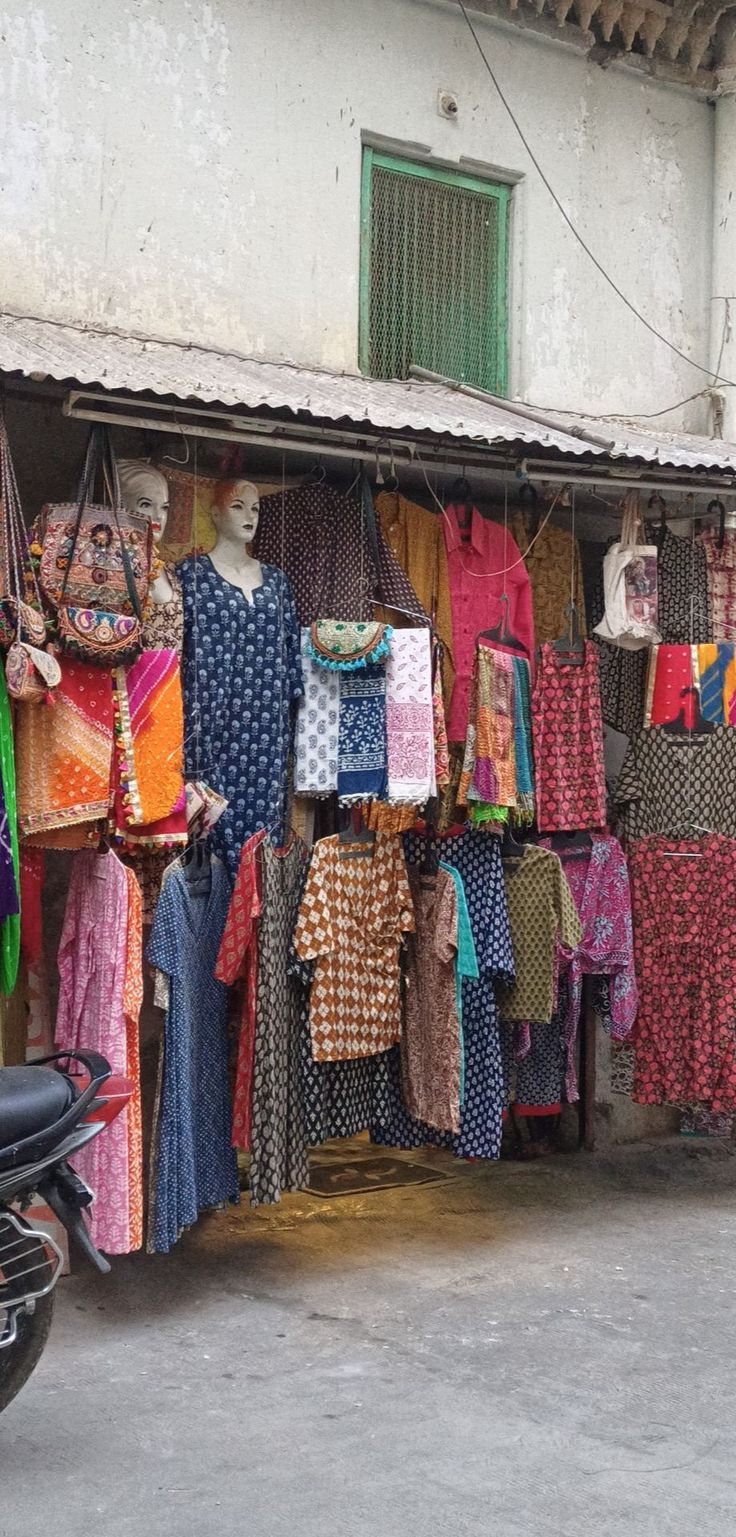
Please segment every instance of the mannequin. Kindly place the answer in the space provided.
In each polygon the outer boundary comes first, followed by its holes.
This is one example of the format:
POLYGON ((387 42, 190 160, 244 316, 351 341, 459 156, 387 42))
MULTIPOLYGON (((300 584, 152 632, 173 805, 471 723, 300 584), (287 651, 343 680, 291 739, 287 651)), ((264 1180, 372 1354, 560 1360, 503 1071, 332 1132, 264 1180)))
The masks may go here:
MULTIPOLYGON (((118 467, 123 503, 127 510, 147 518, 152 523, 154 547, 160 545, 166 528, 169 510, 169 491, 167 482, 163 474, 145 461, 136 459, 119 459, 118 467)), ((174 590, 167 567, 159 561, 159 569, 155 570, 149 590, 149 600, 154 604, 170 603, 174 597, 174 590)))
POLYGON ((256 486, 245 480, 219 482, 210 509, 210 514, 218 539, 209 557, 218 574, 242 592, 245 598, 251 601, 255 590, 261 587, 263 579, 262 564, 249 553, 248 548, 257 531, 259 515, 259 494, 256 486))
POLYGON ((185 714, 186 778, 204 781, 227 801, 227 807, 210 833, 211 848, 224 860, 232 881, 237 873, 241 849, 247 838, 263 827, 277 844, 283 835, 288 763, 293 724, 293 705, 303 692, 300 653, 300 634, 292 592, 284 572, 274 566, 257 561, 248 550, 258 526, 259 500, 257 488, 246 479, 229 479, 216 485, 210 510, 217 537, 211 553, 189 557, 176 568, 184 603, 183 677, 185 714))
POLYGON ((152 524, 154 558, 143 624, 143 643, 145 649, 172 649, 181 655, 183 622, 181 590, 173 567, 165 564, 156 553, 165 533, 169 511, 169 489, 165 476, 143 459, 118 459, 118 468, 123 504, 127 510, 147 518, 152 524))

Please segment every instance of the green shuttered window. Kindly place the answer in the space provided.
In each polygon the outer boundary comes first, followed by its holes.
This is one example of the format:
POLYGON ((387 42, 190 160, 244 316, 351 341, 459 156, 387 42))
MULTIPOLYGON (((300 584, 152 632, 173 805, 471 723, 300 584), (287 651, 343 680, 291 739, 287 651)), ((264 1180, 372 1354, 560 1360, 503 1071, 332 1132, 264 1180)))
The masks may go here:
POLYGON ((412 364, 502 395, 507 381, 507 246, 509 187, 383 154, 364 148, 362 194, 360 314, 360 365, 364 372, 376 378, 407 378, 412 364))

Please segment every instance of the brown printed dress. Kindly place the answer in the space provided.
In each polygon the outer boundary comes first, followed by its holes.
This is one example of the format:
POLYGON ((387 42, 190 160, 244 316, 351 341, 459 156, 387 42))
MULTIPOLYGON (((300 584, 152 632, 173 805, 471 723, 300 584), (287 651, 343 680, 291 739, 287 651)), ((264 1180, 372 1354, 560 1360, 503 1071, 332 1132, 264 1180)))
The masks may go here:
POLYGON ((314 1061, 342 1061, 375 1055, 398 1043, 401 1031, 399 949, 402 935, 414 929, 413 910, 401 840, 391 834, 376 833, 373 847, 342 842, 337 834, 315 844, 294 935, 294 950, 301 961, 315 961, 310 997, 310 1029, 314 1061))
POLYGON ((460 1088, 461 1042, 456 1000, 455 961, 458 944, 456 883, 445 870, 428 877, 413 868, 409 875, 416 929, 409 937, 403 1029, 400 1046, 402 1091, 405 1107, 412 1116, 437 1130, 458 1132, 460 1122, 460 1088))

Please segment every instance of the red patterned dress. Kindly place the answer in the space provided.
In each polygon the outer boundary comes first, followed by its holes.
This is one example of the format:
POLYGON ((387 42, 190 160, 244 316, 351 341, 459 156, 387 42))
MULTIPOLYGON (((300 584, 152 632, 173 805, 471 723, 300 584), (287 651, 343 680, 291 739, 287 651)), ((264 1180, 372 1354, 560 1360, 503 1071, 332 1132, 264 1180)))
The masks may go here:
POLYGON ((243 1151, 249 1151, 251 1146, 253 1073, 255 1038, 257 965, 257 919, 262 911, 258 885, 257 850, 266 835, 261 829, 243 845, 214 975, 220 981, 232 986, 240 978, 244 979, 236 1077, 233 1099, 232 1145, 243 1151))
POLYGON ((637 841, 628 853, 639 1007, 634 1036, 635 1053, 634 1100, 647 1104, 677 1104, 697 1102, 715 1111, 736 1110, 736 841, 714 833, 698 840, 650 836, 637 841))
POLYGON ((606 818, 603 735, 596 646, 588 640, 585 644, 585 661, 581 664, 566 663, 549 643, 541 645, 539 664, 532 696, 532 727, 536 788, 536 818, 539 831, 546 832, 605 827, 606 818))

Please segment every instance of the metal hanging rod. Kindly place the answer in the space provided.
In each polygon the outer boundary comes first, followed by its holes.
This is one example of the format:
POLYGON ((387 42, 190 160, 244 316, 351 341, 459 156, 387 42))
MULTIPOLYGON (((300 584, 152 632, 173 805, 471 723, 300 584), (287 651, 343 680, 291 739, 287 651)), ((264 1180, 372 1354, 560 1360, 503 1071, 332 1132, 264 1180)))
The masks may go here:
POLYGON ((609 492, 618 487, 683 494, 692 493, 710 496, 736 493, 736 480, 732 475, 720 477, 707 472, 686 478, 672 471, 656 476, 649 465, 638 472, 589 462, 576 467, 559 460, 532 458, 523 453, 451 443, 431 441, 384 432, 374 428, 347 430, 289 423, 257 417, 239 418, 236 413, 187 405, 175 408, 166 403, 132 400, 127 397, 72 390, 63 403, 63 412, 69 418, 173 435, 187 435, 207 440, 240 443, 264 448, 374 464, 377 460, 407 468, 422 465, 428 470, 461 471, 482 482, 495 481, 515 467, 521 471, 520 477, 552 484, 568 484, 593 491, 605 487, 609 492))

